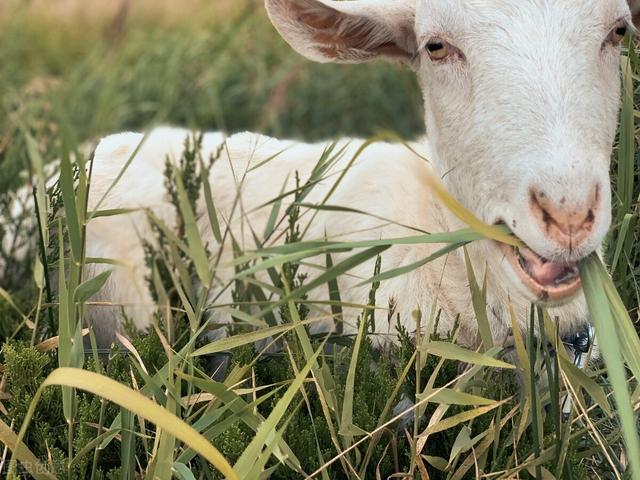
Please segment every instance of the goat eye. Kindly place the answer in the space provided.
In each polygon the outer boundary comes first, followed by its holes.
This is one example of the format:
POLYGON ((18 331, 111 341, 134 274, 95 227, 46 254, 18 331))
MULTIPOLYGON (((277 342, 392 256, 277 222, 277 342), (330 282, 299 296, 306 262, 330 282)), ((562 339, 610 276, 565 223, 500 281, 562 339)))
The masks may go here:
POLYGON ((606 42, 617 46, 622 42, 625 37, 627 33, 628 29, 627 25, 625 23, 621 23, 616 26, 610 33, 608 37, 606 42))
POLYGON ((443 40, 439 38, 433 38, 428 41, 426 45, 426 49, 431 59, 436 61, 443 60, 449 56, 451 49, 449 44, 443 40))

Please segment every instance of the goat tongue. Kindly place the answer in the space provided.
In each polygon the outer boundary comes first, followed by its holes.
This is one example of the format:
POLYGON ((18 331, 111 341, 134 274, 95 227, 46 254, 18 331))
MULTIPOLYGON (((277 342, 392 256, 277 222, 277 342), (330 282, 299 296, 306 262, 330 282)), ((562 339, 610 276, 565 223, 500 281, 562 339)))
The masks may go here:
POLYGON ((578 276, 579 272, 576 263, 564 263, 547 261, 528 248, 524 247, 519 249, 519 253, 521 264, 525 271, 540 285, 545 287, 556 286, 561 284, 570 282, 578 276))

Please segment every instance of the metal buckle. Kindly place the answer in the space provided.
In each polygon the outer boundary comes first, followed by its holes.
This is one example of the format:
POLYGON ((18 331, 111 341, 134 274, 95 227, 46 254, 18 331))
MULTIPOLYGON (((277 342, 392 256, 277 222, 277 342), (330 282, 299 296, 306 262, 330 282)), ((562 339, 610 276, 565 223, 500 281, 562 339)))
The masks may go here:
MULTIPOLYGON (((592 325, 589 324, 577 333, 574 338, 563 342, 566 347, 574 352, 574 365, 579 369, 584 369, 586 365, 589 352, 591 351, 595 341, 595 333, 592 325)), ((562 421, 566 422, 569 420, 573 406, 573 402, 569 394, 566 394, 562 402, 562 421)))

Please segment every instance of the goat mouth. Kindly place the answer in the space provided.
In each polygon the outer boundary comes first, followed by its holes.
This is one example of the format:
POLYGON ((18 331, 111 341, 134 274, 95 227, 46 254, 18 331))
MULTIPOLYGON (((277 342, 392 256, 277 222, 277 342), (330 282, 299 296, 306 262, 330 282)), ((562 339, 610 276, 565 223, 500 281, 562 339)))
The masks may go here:
POLYGON ((515 247, 500 243, 499 245, 505 256, 524 285, 537 297, 540 302, 549 303, 555 303, 565 301, 576 295, 581 286, 581 281, 577 262, 556 262, 545 259, 528 247, 515 247))

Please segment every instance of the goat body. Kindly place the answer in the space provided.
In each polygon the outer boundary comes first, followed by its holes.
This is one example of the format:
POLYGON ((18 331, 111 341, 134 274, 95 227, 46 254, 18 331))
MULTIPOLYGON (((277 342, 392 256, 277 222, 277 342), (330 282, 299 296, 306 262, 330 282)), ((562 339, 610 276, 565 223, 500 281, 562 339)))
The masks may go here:
MULTIPOLYGON (((331 158, 331 166, 311 189, 301 208, 300 229, 306 231, 305 240, 363 241, 413 236, 428 232, 444 232, 464 228, 434 197, 428 186, 428 176, 433 174, 427 159, 431 154, 425 141, 409 145, 380 143, 364 146, 364 140, 344 139, 334 144, 326 143, 309 144, 279 140, 251 133, 238 134, 227 138, 217 132, 202 135, 201 155, 203 159, 218 156, 210 170, 209 180, 222 228, 227 229, 244 252, 257 249, 254 232, 264 232, 272 210, 272 200, 296 189, 296 176, 305 184, 323 155, 331 158), (312 206, 337 207, 317 210, 312 206)), ((146 212, 150 211, 170 228, 176 225, 176 211, 164 187, 165 162, 178 163, 191 132, 184 130, 164 127, 155 129, 146 137, 136 133, 118 134, 102 139, 95 152, 89 202, 89 210, 140 209, 130 214, 93 218, 87 226, 87 256, 119 260, 124 265, 116 266, 107 284, 96 299, 114 305, 92 307, 92 319, 102 338, 109 338, 122 316, 121 309, 142 329, 147 326, 155 308, 145 280, 149 273, 142 242, 153 237, 146 212), (109 189, 127 164, 122 177, 109 189)), ((463 251, 455 251, 402 276, 383 281, 377 293, 376 335, 380 341, 395 340, 396 318, 411 332, 416 328, 415 311, 421 311, 423 327, 435 311, 441 310, 438 324, 440 333, 450 332, 456 320, 460 320, 459 342, 470 346, 477 341, 477 326, 471 302, 463 251)), ((475 253, 472 245, 469 249, 478 277, 488 274, 491 323, 496 339, 506 336, 511 325, 505 309, 509 302, 514 303, 524 323, 529 303, 509 297, 509 290, 475 253)), ((368 302, 369 286, 361 283, 374 274, 374 258, 359 265, 338 279, 341 298, 345 305, 342 321, 346 334, 356 330, 357 317, 368 302)), ((209 224, 205 203, 200 201, 196 214, 202 237, 212 250, 223 248, 223 256, 211 296, 220 304, 232 304, 231 288, 223 288, 234 276, 231 244, 217 245, 209 224)), ((395 245, 381 255, 381 271, 387 271, 415 263, 431 255, 444 245, 421 244, 417 245, 395 245)), ((577 301, 556 311, 568 331, 587 321, 583 302, 577 301)), ((329 330, 335 325, 329 309, 313 303, 311 316, 314 330, 329 330)), ((328 290, 326 284, 310 292, 310 301, 328 299, 328 290)), ((269 245, 283 242, 284 227, 278 227, 269 245)), ((318 275, 319 268, 304 266, 302 271, 312 278, 318 275)), ((231 317, 214 313, 213 321, 227 324, 231 317)), ((294 195, 289 193, 283 200, 282 212, 293 201, 294 195)), ((333 259, 334 265, 350 253, 336 253, 333 259)), ((308 263, 325 267, 324 258, 316 258, 308 263)), ((94 265, 93 272, 115 267, 94 265)))

